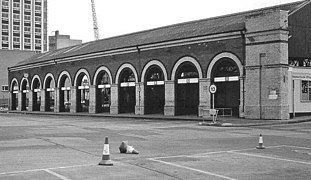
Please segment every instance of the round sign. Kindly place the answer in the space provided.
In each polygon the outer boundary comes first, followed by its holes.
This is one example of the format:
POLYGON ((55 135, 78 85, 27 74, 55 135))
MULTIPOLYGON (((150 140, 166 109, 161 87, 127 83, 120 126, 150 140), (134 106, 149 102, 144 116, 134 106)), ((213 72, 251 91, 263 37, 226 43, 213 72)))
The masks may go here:
POLYGON ((209 89, 210 93, 214 94, 216 91, 217 90, 216 85, 212 84, 209 89))

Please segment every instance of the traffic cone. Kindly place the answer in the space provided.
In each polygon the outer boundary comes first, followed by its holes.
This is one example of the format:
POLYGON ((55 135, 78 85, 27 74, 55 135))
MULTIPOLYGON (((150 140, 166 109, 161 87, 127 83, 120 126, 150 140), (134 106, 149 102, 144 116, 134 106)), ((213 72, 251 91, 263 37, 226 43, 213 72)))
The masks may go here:
POLYGON ((140 153, 136 150, 135 150, 133 146, 128 145, 128 142, 126 141, 122 141, 122 142, 119 148, 120 152, 120 153, 133 154, 138 154, 140 153))
POLYGON ((255 147, 258 149, 265 149, 264 145, 263 144, 263 138, 261 134, 260 133, 259 140, 259 145, 255 147))
POLYGON ((113 164, 110 159, 109 145, 108 140, 108 136, 107 138, 106 136, 105 141, 103 152, 102 159, 99 163, 99 165, 112 166, 113 166, 113 164))

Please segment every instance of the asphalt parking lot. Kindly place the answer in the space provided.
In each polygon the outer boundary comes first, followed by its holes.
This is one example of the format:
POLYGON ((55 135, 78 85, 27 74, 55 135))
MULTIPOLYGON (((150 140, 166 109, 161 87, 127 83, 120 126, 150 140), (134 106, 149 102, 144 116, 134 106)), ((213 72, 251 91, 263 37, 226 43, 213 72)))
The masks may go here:
POLYGON ((0 114, 0 179, 52 179, 72 180, 77 179, 311 179, 311 122, 307 122, 295 124, 283 124, 248 127, 225 127, 199 126, 197 121, 175 121, 122 118, 30 115, 15 114, 0 114), (109 137, 110 157, 114 166, 99 166, 102 156, 105 138, 109 137), (140 154, 120 154, 118 147, 122 141, 128 141, 140 154), (259 134, 263 135, 265 149, 257 149, 259 134))

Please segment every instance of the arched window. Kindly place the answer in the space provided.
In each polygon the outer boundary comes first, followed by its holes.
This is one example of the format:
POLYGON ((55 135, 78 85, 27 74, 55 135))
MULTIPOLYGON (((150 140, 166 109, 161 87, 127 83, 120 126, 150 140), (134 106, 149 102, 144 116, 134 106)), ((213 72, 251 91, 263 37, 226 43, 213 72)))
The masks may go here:
POLYGON ((135 83, 136 81, 135 76, 133 72, 130 68, 127 68, 122 71, 120 76, 120 80, 119 85, 120 83, 119 94, 119 99, 120 113, 131 113, 135 111, 135 103, 136 98, 135 87, 135 83))
POLYGON ((14 81, 12 85, 12 97, 11 97, 12 99, 11 110, 18 110, 18 95, 19 89, 18 85, 16 81, 14 81))
POLYGON ((89 81, 88 76, 84 74, 80 80, 78 88, 77 100, 78 104, 78 112, 88 112, 89 108, 89 85, 90 85, 89 81))
POLYGON ((100 72, 97 79, 97 92, 96 90, 97 96, 97 112, 110 112, 111 97, 111 93, 110 89, 111 87, 110 83, 111 81, 109 76, 107 72, 105 71, 100 72))
POLYGON ((71 94, 70 92, 71 88, 71 84, 70 80, 68 76, 64 76, 61 82, 60 100, 60 111, 67 112, 71 111, 70 110, 71 102, 71 94))
POLYGON ((33 111, 40 111, 41 101, 41 85, 39 79, 35 79, 33 83, 33 111))
POLYGON ((54 111, 55 101, 55 84, 54 80, 50 77, 49 77, 46 82, 46 100, 45 98, 46 106, 46 111, 54 111))

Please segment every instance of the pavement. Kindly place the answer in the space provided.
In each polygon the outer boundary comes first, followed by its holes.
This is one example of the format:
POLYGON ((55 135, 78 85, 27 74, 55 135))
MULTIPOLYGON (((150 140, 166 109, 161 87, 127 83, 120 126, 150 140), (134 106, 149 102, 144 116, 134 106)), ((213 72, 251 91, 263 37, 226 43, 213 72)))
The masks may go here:
POLYGON ((291 124, 307 122, 311 122, 311 115, 307 116, 299 116, 286 120, 276 120, 250 119, 234 117, 223 117, 221 116, 217 117, 216 123, 213 122, 212 117, 208 118, 204 118, 193 115, 175 116, 165 116, 161 114, 140 115, 136 115, 132 113, 119 114, 101 113, 94 114, 86 113, 76 113, 64 112, 58 113, 52 112, 30 111, 0 111, 0 112, 4 113, 27 114, 47 115, 66 116, 74 116, 99 117, 122 118, 145 119, 159 120, 180 121, 194 121, 198 122, 198 125, 205 126, 229 127, 242 127, 263 126, 270 125, 287 124, 291 124))

